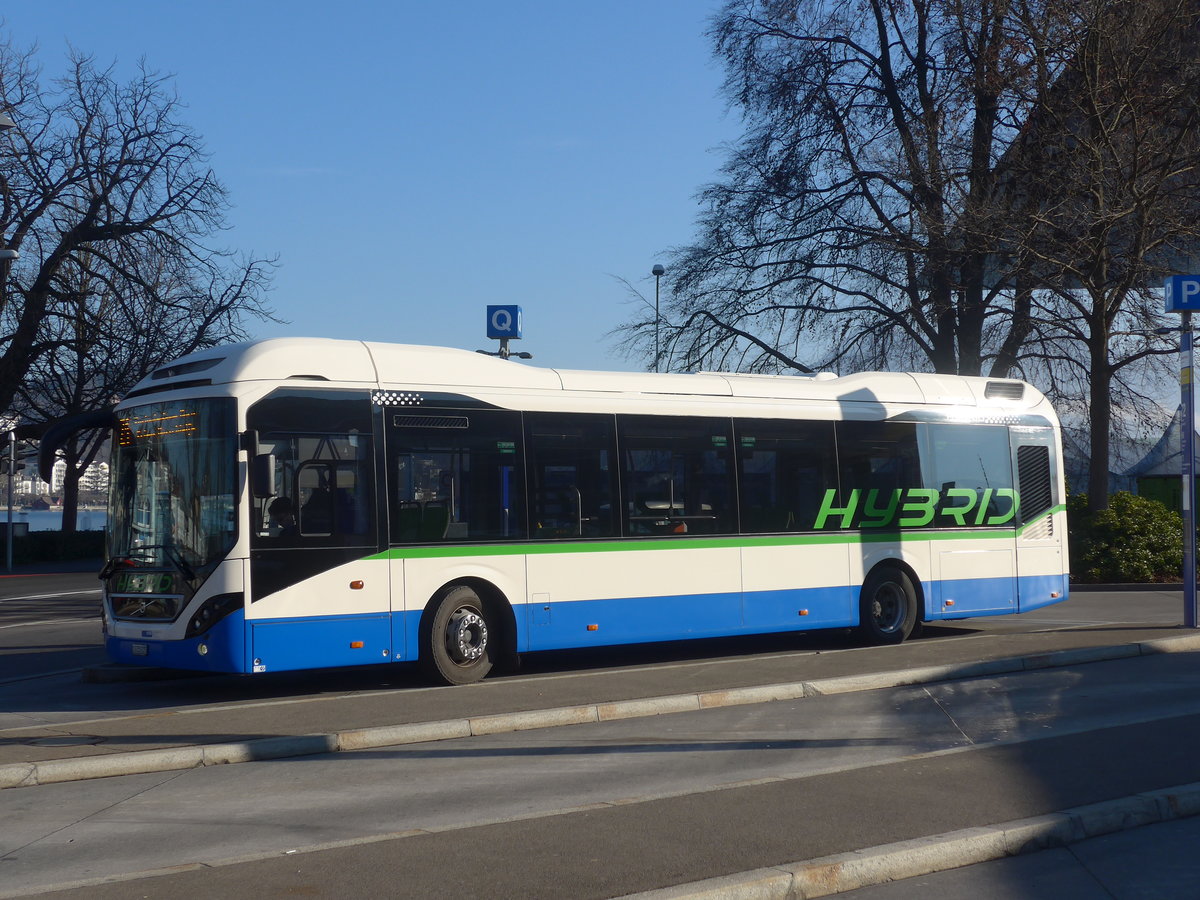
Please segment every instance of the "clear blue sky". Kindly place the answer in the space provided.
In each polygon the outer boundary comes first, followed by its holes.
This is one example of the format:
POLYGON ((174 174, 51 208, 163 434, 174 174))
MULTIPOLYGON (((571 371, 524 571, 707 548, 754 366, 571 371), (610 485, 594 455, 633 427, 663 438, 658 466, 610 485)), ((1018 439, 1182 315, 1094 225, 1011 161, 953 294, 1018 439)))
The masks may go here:
POLYGON ((531 351, 540 366, 633 369, 606 333, 629 315, 628 295, 613 276, 625 277, 653 297, 652 267, 667 249, 693 239, 698 190, 718 176, 721 143, 736 138, 739 123, 717 94, 722 76, 705 33, 719 0, 505 0, 314 3, 309 0, 182 3, 54 0, 10 5, 3 12, 4 31, 18 46, 37 42, 47 76, 61 69, 67 43, 127 70, 142 56, 156 70, 173 74, 191 125, 203 135, 216 173, 231 193, 229 245, 281 260, 270 302, 288 324, 256 326, 256 336, 315 335, 493 349, 484 336, 484 308, 488 303, 520 304, 525 312, 525 339, 513 348, 531 351))

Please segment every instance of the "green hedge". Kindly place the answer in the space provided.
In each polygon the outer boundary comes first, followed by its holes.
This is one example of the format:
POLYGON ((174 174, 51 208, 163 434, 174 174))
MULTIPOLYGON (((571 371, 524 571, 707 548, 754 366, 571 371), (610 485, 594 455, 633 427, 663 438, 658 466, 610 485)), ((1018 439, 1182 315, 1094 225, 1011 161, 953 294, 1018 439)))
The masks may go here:
POLYGON ((23 536, 13 536, 13 565, 87 559, 102 559, 105 551, 104 531, 84 531, 69 533, 53 530, 41 531, 32 531, 23 536))
POLYGON ((1087 509, 1087 496, 1083 494, 1071 495, 1067 503, 1071 572, 1073 580, 1085 583, 1146 583, 1179 582, 1182 576, 1183 526, 1180 514, 1153 500, 1126 492, 1120 492, 1111 496, 1109 507, 1094 514, 1087 509))

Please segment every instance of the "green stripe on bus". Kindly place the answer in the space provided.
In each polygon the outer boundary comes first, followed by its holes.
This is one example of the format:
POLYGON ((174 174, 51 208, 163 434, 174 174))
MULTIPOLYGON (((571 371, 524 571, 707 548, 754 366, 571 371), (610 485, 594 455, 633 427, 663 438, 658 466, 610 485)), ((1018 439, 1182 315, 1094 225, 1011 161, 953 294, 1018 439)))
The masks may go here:
MULTIPOLYGON (((482 544, 461 543, 395 547, 367 559, 400 559, 503 556, 575 553, 642 552, 682 549, 692 550, 878 543, 911 543, 928 541, 1016 539, 1033 523, 1028 523, 1019 529, 971 530, 953 530, 939 531, 920 529, 906 531, 890 530, 878 532, 830 532, 790 535, 738 536, 703 538, 598 539, 594 541, 527 542, 502 544, 482 544)), ((1064 504, 1045 511, 1047 515, 1065 510, 1064 504)))

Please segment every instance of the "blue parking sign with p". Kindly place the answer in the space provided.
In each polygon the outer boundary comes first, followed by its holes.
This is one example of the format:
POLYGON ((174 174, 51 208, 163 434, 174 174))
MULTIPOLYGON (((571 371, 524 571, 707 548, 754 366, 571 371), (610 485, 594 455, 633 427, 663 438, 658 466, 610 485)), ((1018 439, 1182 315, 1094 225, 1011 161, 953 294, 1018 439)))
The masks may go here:
POLYGON ((1165 289, 1165 312, 1200 312, 1200 275, 1177 275, 1166 278, 1165 289))
POLYGON ((522 311, 520 306, 512 305, 488 305, 487 310, 487 337, 493 339, 520 339, 522 335, 522 311))

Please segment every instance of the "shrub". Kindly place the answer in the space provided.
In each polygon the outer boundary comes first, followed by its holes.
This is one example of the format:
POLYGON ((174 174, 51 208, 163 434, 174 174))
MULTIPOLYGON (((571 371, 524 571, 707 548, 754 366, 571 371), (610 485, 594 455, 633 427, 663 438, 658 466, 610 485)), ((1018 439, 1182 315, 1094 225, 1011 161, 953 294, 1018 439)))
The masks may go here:
POLYGON ((36 563, 88 559, 102 559, 105 551, 105 535, 103 531, 83 531, 68 533, 55 530, 32 531, 22 536, 13 536, 13 564, 36 563))
POLYGON ((1158 502, 1126 492, 1113 494, 1107 509, 1092 514, 1087 508, 1087 495, 1071 495, 1067 504, 1071 570, 1073 580, 1095 583, 1135 583, 1174 582, 1182 578, 1183 528, 1181 515, 1158 502))

